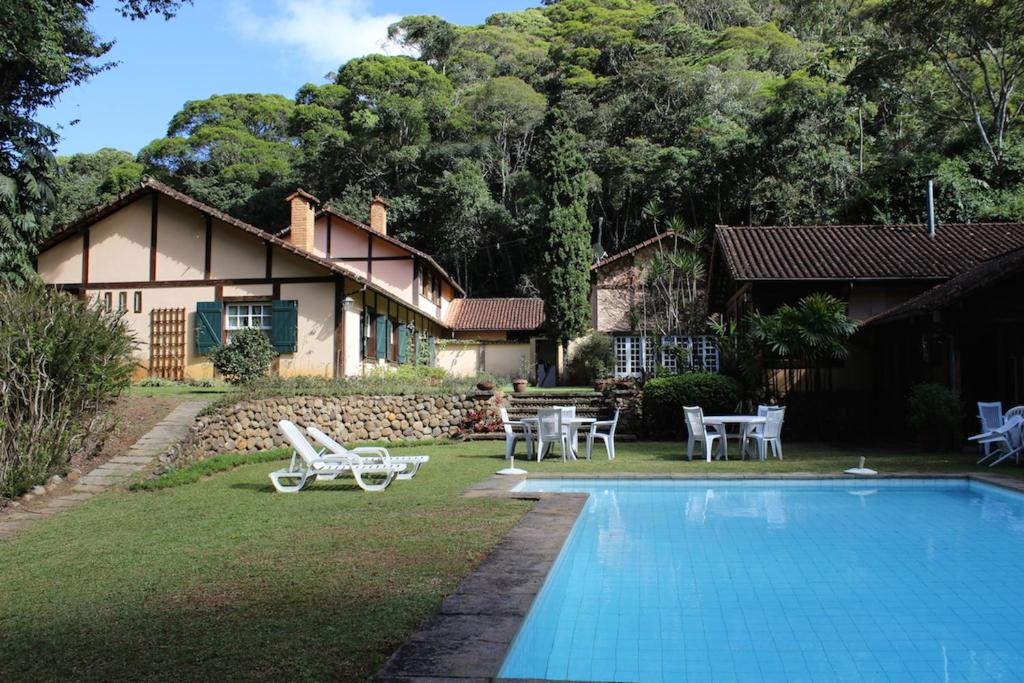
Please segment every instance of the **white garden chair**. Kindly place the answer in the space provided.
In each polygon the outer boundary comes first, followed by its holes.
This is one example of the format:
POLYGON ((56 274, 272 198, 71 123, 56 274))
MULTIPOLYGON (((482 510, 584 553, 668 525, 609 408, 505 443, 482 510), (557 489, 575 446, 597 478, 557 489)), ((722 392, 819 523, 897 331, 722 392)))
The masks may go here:
POLYGON ((601 439, 604 443, 609 460, 615 459, 615 451, 614 436, 620 414, 620 410, 616 409, 613 419, 609 421, 598 421, 591 424, 586 439, 586 456, 589 461, 591 459, 593 446, 595 439, 601 439), (607 428, 607 432, 598 431, 607 428))
POLYGON ((576 406, 563 406, 558 408, 562 414, 562 427, 566 434, 567 442, 571 445, 574 455, 578 450, 578 424, 572 422, 576 417, 576 406))
MULTIPOLYGON (((991 432, 1002 425, 1005 421, 1001 402, 978 402, 978 415, 981 425, 981 430, 976 437, 982 437, 986 434, 991 432)), ((994 455, 993 448, 990 442, 980 443, 982 457, 977 461, 978 465, 994 455)), ((980 442, 980 438, 971 437, 972 439, 980 442)))
POLYGON ((318 479, 332 480, 342 475, 351 475, 362 489, 368 491, 381 491, 386 489, 396 475, 406 470, 406 464, 367 464, 356 462, 351 458, 324 457, 309 443, 298 428, 290 421, 282 420, 277 425, 293 448, 291 461, 288 468, 270 473, 269 476, 276 491, 284 493, 297 492, 318 479), (383 481, 372 483, 364 479, 364 474, 384 475, 383 481))
POLYGON ((561 450, 562 460, 565 461, 569 452, 569 438, 562 421, 563 415, 562 409, 558 408, 539 409, 538 417, 537 446, 536 450, 538 463, 544 457, 546 449, 553 444, 558 444, 561 450))
POLYGON ((976 441, 983 446, 990 446, 991 456, 997 458, 988 466, 993 467, 1012 457, 1019 465, 1021 452, 1024 448, 1024 436, 1021 431, 1024 427, 1024 418, 1019 413, 1008 418, 1003 424, 988 432, 973 436, 969 439, 976 441))
POLYGON ((329 459, 339 459, 348 458, 360 464, 405 464, 409 469, 397 475, 397 479, 408 480, 415 476, 421 466, 429 461, 431 457, 424 455, 400 456, 392 456, 385 447, 367 446, 348 449, 315 426, 307 426, 306 431, 321 446, 326 450, 319 453, 329 459))
POLYGON ((720 446, 724 444, 725 432, 724 425, 713 425, 710 431, 704 421, 703 412, 700 407, 683 407, 684 413, 689 433, 687 451, 687 459, 692 460, 694 447, 696 442, 702 442, 707 462, 711 461, 713 447, 715 440, 721 440, 720 446))
MULTIPOLYGON (((785 408, 773 408, 767 411, 765 422, 762 429, 756 432, 750 432, 746 435, 746 439, 754 441, 757 447, 758 456, 762 462, 766 459, 767 446, 771 446, 773 455, 779 459, 783 459, 781 440, 781 430, 784 422, 785 408)), ((744 442, 744 451, 746 444, 744 442)))
POLYGON ((521 421, 511 420, 505 407, 500 407, 499 411, 506 439, 506 459, 513 459, 516 442, 520 440, 525 442, 527 453, 527 457, 531 457, 533 453, 533 439, 532 430, 529 423, 521 421), (523 431, 515 431, 520 428, 523 431))

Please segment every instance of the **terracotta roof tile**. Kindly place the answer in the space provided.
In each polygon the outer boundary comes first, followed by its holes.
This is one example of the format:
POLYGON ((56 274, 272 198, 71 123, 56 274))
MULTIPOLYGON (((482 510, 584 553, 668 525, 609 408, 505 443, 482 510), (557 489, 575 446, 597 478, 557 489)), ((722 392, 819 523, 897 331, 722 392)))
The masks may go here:
POLYGON ((861 225, 746 227, 718 226, 715 239, 721 246, 730 275, 737 281, 768 280, 943 280, 954 276, 986 260, 1024 245, 1024 223, 977 223, 973 224, 939 224, 932 238, 924 225, 861 225))
POLYGON ((454 300, 449 310, 447 324, 454 330, 536 330, 543 326, 545 320, 543 300, 538 298, 469 298, 454 300))

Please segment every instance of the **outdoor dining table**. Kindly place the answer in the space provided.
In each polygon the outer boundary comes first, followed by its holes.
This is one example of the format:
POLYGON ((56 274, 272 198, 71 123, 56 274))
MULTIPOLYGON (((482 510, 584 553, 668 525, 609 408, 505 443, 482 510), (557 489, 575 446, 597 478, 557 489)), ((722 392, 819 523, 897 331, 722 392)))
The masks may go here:
MULTIPOLYGON (((589 417, 563 417, 561 421, 563 425, 569 425, 572 429, 572 434, 570 440, 570 446, 571 452, 569 455, 573 460, 577 459, 578 451, 578 434, 580 426, 592 424, 597 421, 597 418, 589 417)), ((527 417, 522 419, 521 422, 528 424, 535 434, 539 424, 539 417, 527 417)))
MULTIPOLYGON (((746 438, 751 428, 757 425, 762 425, 766 423, 766 418, 753 415, 718 415, 716 416, 704 416, 703 421, 706 426, 726 425, 731 424, 735 424, 739 426, 739 437, 741 445, 741 457, 745 457, 746 438)), ((720 459, 724 454, 727 458, 727 446, 728 440, 723 434, 721 452, 715 459, 720 459)), ((710 454, 707 459, 710 461, 710 454)))

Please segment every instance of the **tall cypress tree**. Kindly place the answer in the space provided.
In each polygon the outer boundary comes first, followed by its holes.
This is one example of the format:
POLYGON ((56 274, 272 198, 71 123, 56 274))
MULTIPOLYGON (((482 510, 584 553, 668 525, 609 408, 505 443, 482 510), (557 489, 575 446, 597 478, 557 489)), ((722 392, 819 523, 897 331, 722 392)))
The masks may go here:
POLYGON ((547 186, 546 205, 548 235, 544 259, 544 272, 547 326, 550 337, 561 344, 563 350, 560 374, 564 379, 564 369, 569 342, 585 333, 590 326, 589 279, 591 227, 587 218, 587 205, 589 169, 581 150, 581 138, 561 110, 553 110, 549 116, 546 137, 546 159, 545 178, 547 186))

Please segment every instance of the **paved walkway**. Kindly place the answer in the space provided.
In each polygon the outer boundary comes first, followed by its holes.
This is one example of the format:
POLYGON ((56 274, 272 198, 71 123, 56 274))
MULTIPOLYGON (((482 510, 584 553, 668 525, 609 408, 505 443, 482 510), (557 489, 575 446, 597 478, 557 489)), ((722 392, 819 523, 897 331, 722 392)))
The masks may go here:
POLYGON ((133 475, 150 467, 174 444, 183 438, 199 412, 209 403, 205 400, 193 400, 180 404, 152 429, 135 442, 126 454, 115 457, 81 477, 68 493, 45 501, 42 507, 31 510, 21 508, 4 516, 0 521, 0 539, 6 538, 36 521, 70 508, 108 489, 127 484, 133 475))

